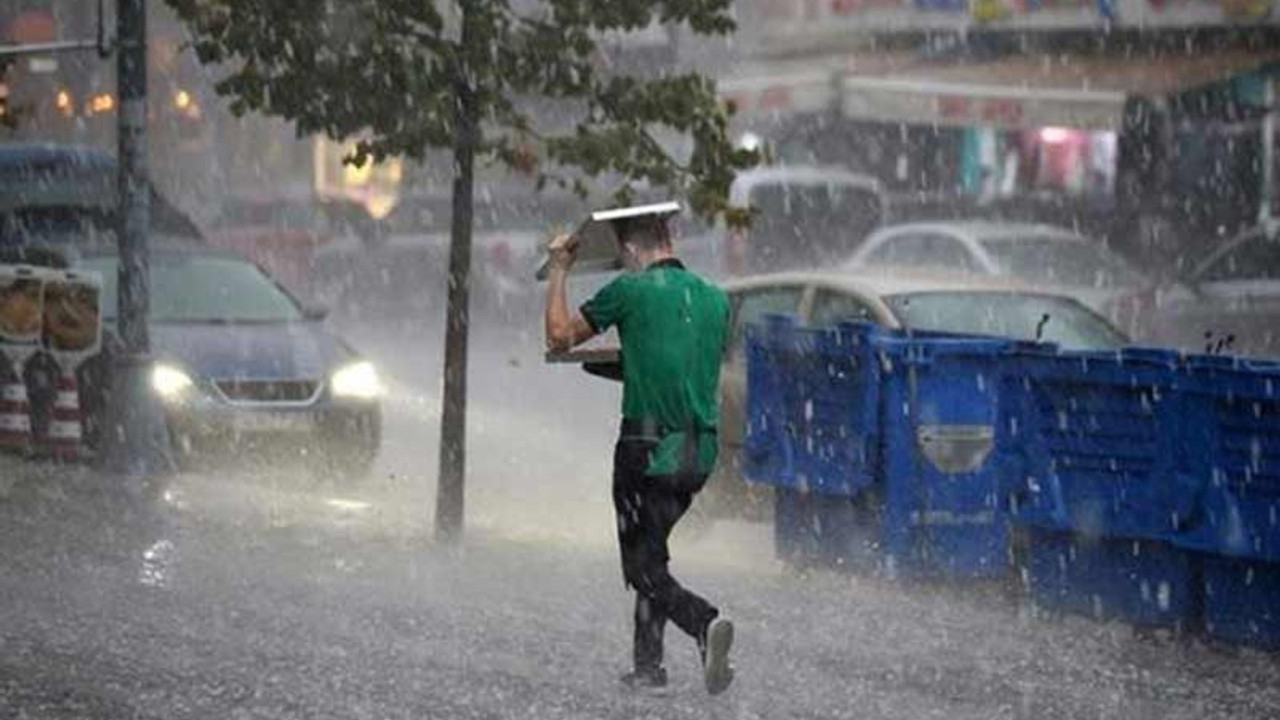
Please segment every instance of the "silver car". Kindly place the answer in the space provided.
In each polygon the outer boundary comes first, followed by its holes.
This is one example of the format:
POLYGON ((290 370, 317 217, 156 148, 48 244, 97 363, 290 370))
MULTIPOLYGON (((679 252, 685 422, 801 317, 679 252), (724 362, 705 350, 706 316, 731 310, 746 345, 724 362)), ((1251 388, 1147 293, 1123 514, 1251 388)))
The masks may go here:
POLYGON ((1100 242, 1059 227, 1036 224, 975 221, 949 221, 901 224, 885 227, 872 234, 847 261, 846 267, 857 270, 909 268, 937 272, 949 272, 976 277, 1008 277, 1075 298, 1094 309, 1111 317, 1114 299, 1151 287, 1152 281, 1100 242))
POLYGON ((1280 221, 1273 220, 1243 233, 1224 244, 1194 267, 1181 286, 1143 295, 1138 302, 1147 317, 1141 334, 1143 341, 1166 345, 1190 352, 1221 352, 1239 355, 1273 358, 1280 357, 1280 221))

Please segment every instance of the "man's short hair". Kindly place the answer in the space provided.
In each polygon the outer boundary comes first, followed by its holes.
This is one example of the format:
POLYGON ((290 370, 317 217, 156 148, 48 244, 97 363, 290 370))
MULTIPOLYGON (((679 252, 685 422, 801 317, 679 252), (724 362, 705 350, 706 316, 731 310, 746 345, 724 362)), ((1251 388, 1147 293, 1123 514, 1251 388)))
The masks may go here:
POLYGON ((628 244, 638 249, 647 250, 654 250, 669 247, 672 243, 671 231, 666 218, 658 217, 644 217, 621 219, 612 221, 619 243, 628 244))

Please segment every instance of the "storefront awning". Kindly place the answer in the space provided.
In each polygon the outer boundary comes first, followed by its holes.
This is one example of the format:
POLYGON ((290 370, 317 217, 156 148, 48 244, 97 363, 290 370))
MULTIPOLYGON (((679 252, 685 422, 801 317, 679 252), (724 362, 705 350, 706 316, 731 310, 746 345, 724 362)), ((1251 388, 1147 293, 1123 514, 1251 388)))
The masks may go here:
POLYGON ((739 118, 755 118, 819 112, 830 110, 836 105, 837 91, 834 71, 819 69, 785 69, 746 75, 723 80, 718 83, 718 93, 722 99, 733 104, 739 118))
POLYGON ((1119 130, 1128 96, 1163 97, 1223 81, 1280 60, 1280 49, 1261 52, 1240 51, 1209 54, 1125 56, 1052 55, 1011 57, 992 62, 951 65, 921 64, 892 73, 882 74, 851 70, 840 81, 841 104, 846 117, 889 122, 1021 129, 1048 126, 1064 126, 1087 130, 1119 130))
POLYGON ((839 80, 854 68, 867 77, 885 77, 918 63, 913 54, 898 52, 881 52, 864 54, 824 56, 821 60, 794 62, 772 62, 738 68, 732 76, 721 78, 718 82, 718 94, 724 100, 734 104, 739 119, 750 121, 781 119, 789 116, 836 111, 839 107, 840 91, 839 80))

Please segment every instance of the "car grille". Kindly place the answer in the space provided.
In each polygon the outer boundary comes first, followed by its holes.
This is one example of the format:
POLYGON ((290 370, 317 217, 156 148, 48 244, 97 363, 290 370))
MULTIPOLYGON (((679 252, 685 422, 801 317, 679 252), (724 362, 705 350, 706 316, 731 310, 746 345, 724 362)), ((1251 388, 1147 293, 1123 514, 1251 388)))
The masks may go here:
POLYGON ((218 380, 214 382, 218 389, 228 401, 251 403, 301 403, 310 401, 315 397, 320 382, 312 380, 268 381, 246 380, 218 380))

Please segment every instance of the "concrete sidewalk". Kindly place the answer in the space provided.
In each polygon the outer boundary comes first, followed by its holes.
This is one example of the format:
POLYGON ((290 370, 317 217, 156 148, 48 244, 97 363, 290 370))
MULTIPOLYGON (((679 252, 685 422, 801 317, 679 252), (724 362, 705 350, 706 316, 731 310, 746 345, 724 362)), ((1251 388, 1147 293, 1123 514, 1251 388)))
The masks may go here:
POLYGON ((82 482, 93 473, 89 466, 54 463, 47 461, 25 459, 16 455, 0 452, 0 500, 5 500, 18 493, 29 490, 61 491, 67 482, 82 482))
POLYGON ((41 460, 30 460, 0 453, 0 521, 7 525, 6 530, 39 524, 46 526, 89 527, 108 526, 144 513, 154 504, 154 496, 147 493, 139 486, 127 488, 122 480, 102 473, 88 465, 60 463, 41 460))
MULTIPOLYGON (((26 458, 0 451, 0 501, 31 492, 45 497, 62 498, 70 492, 85 494, 117 488, 124 490, 125 481, 102 472, 88 462, 73 462, 57 461, 41 458, 26 458)), ((141 484, 135 482, 131 489, 136 493, 141 490, 141 484)))

